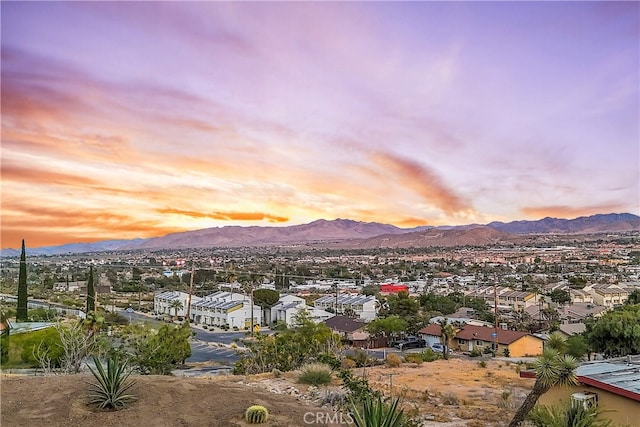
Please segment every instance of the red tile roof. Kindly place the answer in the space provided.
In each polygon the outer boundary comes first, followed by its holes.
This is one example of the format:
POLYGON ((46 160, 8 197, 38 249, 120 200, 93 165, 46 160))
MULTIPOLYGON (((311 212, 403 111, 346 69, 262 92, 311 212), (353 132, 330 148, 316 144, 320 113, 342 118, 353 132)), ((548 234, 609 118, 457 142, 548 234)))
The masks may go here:
MULTIPOLYGON (((465 325, 455 336, 456 339, 473 340, 481 340, 489 342, 493 342, 495 338, 491 336, 496 330, 492 327, 481 326, 465 325)), ((524 332, 501 329, 497 329, 497 340, 498 344, 508 345, 529 334, 524 332)))
POLYGON ((441 333, 441 326, 438 324, 432 323, 418 331, 420 332, 418 333, 429 335, 440 337, 441 333))

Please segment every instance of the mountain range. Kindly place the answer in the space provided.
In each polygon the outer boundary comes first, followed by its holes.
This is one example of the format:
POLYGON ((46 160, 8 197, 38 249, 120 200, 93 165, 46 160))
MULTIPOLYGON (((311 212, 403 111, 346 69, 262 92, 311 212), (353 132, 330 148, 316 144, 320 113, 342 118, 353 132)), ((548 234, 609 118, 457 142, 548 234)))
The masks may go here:
MULTIPOLYGON (((388 247, 397 248, 441 246, 445 247, 471 245, 478 246, 491 244, 513 242, 520 236, 528 234, 588 234, 640 230, 640 216, 628 213, 610 213, 569 219, 547 218, 535 221, 492 222, 486 225, 474 224, 455 226, 424 226, 412 228, 400 228, 393 225, 370 222, 361 222, 347 219, 317 220, 307 224, 282 227, 238 226, 229 226, 203 229, 169 234, 164 236, 145 239, 121 240, 111 240, 89 243, 79 243, 37 248, 26 248, 29 255, 52 255, 108 251, 112 250, 212 248, 217 247, 241 247, 300 244, 304 244, 347 249, 388 247)), ((3 257, 19 256, 19 249, 2 249, 0 253, 3 257)))

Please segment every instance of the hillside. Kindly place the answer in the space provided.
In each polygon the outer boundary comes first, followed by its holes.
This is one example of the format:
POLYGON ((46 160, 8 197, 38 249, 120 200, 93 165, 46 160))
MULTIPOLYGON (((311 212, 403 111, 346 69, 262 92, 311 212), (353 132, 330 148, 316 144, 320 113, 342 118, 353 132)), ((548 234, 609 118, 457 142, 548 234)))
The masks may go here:
MULTIPOLYGON (((137 383, 130 391, 139 398, 123 411, 98 411, 86 403, 88 374, 53 376, 28 376, 2 375, 1 401, 2 405, 0 424, 4 427, 40 426, 64 427, 81 425, 85 427, 192 426, 230 427, 245 426, 243 415, 246 408, 253 404, 261 404, 269 409, 270 419, 266 426, 279 427, 313 425, 338 426, 346 423, 305 423, 305 413, 331 413, 331 409, 319 407, 322 397, 329 393, 345 393, 338 380, 317 390, 313 399, 310 387, 297 383, 297 373, 290 372, 277 379, 273 375, 193 377, 135 376, 137 383)), ((532 381, 519 378, 517 364, 488 360, 485 367, 480 367, 477 360, 451 359, 418 365, 404 364, 399 368, 368 367, 366 373, 371 385, 387 395, 401 396, 404 408, 410 415, 421 418, 423 427, 505 427, 515 410, 532 385, 532 381), (393 390, 389 389, 389 374, 393 375, 393 390)), ((356 369, 355 374, 363 374, 364 370, 356 369)))
MULTIPOLYGON (((492 222, 486 225, 474 224, 454 226, 423 226, 412 228, 400 228, 393 225, 344 219, 328 220, 319 220, 306 224, 280 227, 242 226, 227 226, 174 233, 148 239, 116 240, 38 248, 27 248, 27 255, 49 255, 119 250, 242 247, 278 245, 309 244, 339 248, 422 247, 435 246, 486 245, 501 242, 514 242, 515 235, 548 234, 590 234, 635 231, 640 231, 640 217, 627 213, 619 214, 611 213, 571 219, 545 218, 537 221, 492 222)), ((20 255, 17 249, 2 249, 0 255, 7 257, 20 255)))
POLYGON ((479 226, 467 229, 456 229, 446 230, 434 229, 397 235, 387 235, 379 236, 367 239, 353 240, 334 244, 333 247, 338 247, 344 249, 403 248, 444 247, 467 246, 481 246, 493 244, 508 244, 518 239, 518 236, 510 233, 501 232, 485 226, 479 226))

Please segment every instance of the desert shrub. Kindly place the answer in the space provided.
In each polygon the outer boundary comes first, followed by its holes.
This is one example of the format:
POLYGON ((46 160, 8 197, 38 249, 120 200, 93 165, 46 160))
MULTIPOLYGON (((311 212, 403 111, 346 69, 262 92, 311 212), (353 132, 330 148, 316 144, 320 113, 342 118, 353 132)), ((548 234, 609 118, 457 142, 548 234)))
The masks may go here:
POLYGON ((316 363, 303 366, 302 371, 298 377, 298 382, 303 384, 314 385, 325 385, 331 382, 332 376, 332 372, 330 367, 324 364, 316 363))
POLYGON ((438 360, 442 358, 442 354, 436 352, 429 348, 424 350, 420 353, 419 354, 424 362, 432 362, 436 360, 438 360))
POLYGON ((457 396, 451 393, 447 393, 442 396, 442 403, 445 405, 458 405, 461 403, 460 402, 457 396))
POLYGON ((423 359, 421 354, 419 353, 410 353, 405 356, 405 361, 409 363, 413 363, 422 364, 424 360, 423 359))
POLYGON ((356 362, 352 359, 348 358, 344 358, 341 362, 342 369, 343 368, 348 369, 352 369, 356 367, 357 366, 356 362))
POLYGON ((483 354, 482 353, 479 349, 475 348, 470 352, 470 356, 473 357, 479 357, 483 354))
POLYGON ((347 358, 353 360, 355 363, 355 367, 360 367, 369 366, 370 364, 370 359, 368 355, 364 350, 360 349, 355 349, 353 353, 354 354, 347 355, 347 358))
POLYGON ((504 358, 505 357, 510 357, 510 352, 509 348, 505 348, 503 351, 504 358))
POLYGON ((486 361, 482 360, 478 362, 478 366, 482 368, 486 368, 487 364, 486 361))
POLYGON ((282 371, 276 368, 273 368, 272 371, 272 375, 276 378, 280 378, 282 375, 282 371))
POLYGON ((0 333, 0 363, 4 364, 4 363, 8 362, 9 358, 9 348, 10 342, 8 329, 4 330, 0 333))
POLYGON ((391 353, 386 356, 386 365, 389 367, 398 367, 401 365, 402 361, 402 357, 394 353, 391 353))
POLYGON ((261 424, 266 422, 268 418, 268 413, 267 409, 263 406, 259 405, 255 405, 248 407, 245 413, 245 418, 248 424, 261 424))
POLYGON ((89 398, 91 403, 95 404, 101 409, 109 408, 116 409, 124 408, 126 404, 136 399, 135 395, 125 394, 135 383, 135 381, 127 381, 132 372, 128 368, 126 363, 122 363, 118 359, 110 358, 107 361, 107 369, 105 370, 100 360, 94 356, 93 360, 96 367, 87 366, 97 381, 98 382, 90 383, 90 393, 89 398))

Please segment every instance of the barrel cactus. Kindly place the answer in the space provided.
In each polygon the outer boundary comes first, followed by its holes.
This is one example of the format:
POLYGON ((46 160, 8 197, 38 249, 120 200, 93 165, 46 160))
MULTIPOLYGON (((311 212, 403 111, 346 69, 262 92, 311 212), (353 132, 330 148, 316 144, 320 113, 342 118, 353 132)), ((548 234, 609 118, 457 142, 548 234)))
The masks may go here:
POLYGON ((263 406, 259 405, 254 405, 249 407, 246 411, 245 415, 246 421, 250 424, 261 424, 266 422, 268 417, 268 413, 267 409, 263 406))

